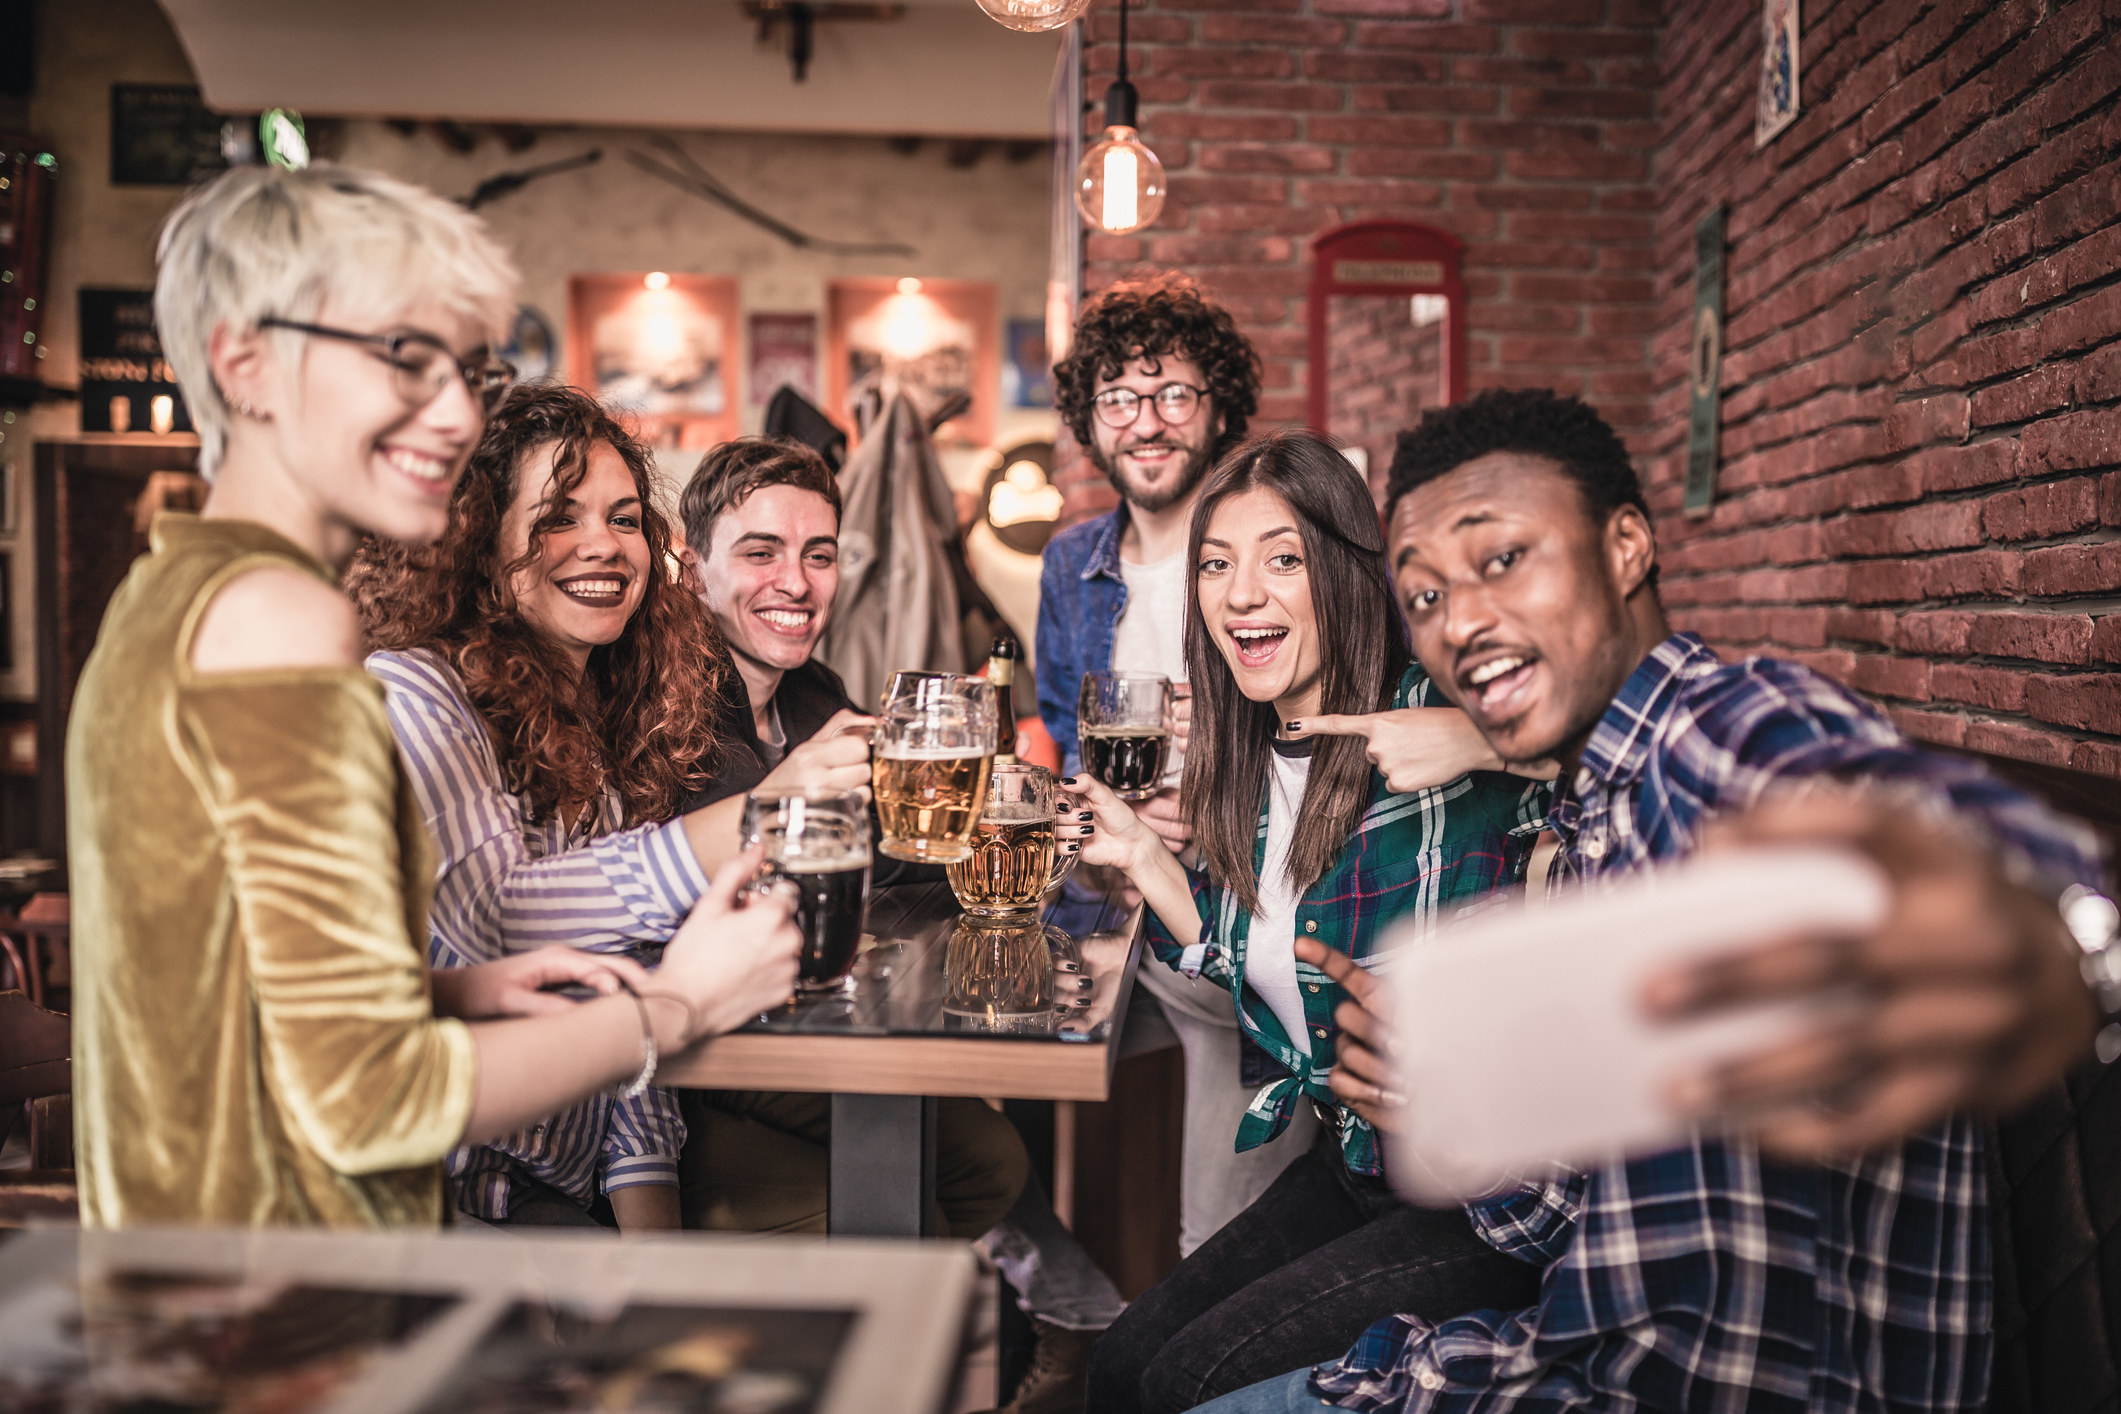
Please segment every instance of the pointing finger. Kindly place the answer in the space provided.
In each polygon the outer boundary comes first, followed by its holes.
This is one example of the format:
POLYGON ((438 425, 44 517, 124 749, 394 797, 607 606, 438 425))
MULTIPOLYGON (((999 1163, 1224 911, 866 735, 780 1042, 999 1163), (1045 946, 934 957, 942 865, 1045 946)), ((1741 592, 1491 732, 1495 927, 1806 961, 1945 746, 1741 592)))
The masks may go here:
POLYGON ((1293 737, 1326 735, 1347 736, 1359 736, 1368 741, 1375 727, 1377 717, 1373 714, 1347 715, 1322 714, 1287 723, 1288 734, 1293 737))

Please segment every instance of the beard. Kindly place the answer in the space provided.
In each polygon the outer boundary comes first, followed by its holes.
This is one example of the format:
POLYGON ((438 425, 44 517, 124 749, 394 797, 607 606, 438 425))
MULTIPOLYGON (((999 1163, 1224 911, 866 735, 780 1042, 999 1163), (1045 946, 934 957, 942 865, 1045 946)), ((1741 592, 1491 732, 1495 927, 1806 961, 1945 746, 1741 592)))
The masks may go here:
POLYGON ((1090 449, 1092 459, 1116 490, 1131 506, 1148 513, 1160 512, 1185 499, 1196 487, 1214 463, 1212 444, 1190 449, 1174 442, 1137 444, 1173 446, 1186 453, 1186 460, 1169 484, 1154 488, 1140 487, 1130 482, 1115 460, 1108 461, 1102 452, 1093 445, 1090 449))

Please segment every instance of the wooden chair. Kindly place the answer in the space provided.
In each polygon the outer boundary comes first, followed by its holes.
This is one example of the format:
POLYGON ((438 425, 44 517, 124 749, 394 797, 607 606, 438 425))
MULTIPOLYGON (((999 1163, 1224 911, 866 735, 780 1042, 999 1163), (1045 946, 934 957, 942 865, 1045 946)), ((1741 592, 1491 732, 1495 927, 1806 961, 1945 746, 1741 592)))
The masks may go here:
POLYGON ((12 918, 0 917, 0 952, 13 970, 14 980, 30 1002, 40 1007, 45 1006, 53 956, 65 953, 70 945, 70 895, 49 892, 34 894, 12 918))
POLYGON ((14 1116, 27 1107, 31 1166, 28 1170, 0 1170, 0 1228, 19 1228, 31 1221, 70 1222, 78 1219, 78 1200, 72 1159, 70 1025, 67 1016, 38 1007, 21 991, 0 992, 0 1116, 11 1129, 14 1116))

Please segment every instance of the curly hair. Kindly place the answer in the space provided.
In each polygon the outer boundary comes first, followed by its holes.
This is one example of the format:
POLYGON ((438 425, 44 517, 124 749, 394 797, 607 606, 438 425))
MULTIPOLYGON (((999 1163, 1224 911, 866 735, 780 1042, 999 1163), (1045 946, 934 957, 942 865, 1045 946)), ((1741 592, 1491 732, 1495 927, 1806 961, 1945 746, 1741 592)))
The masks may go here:
MULTIPOLYGON (((1635 466, 1620 436, 1588 405, 1575 397, 1559 395, 1549 389, 1496 389, 1481 393, 1466 402, 1427 410, 1416 427, 1399 432, 1388 475, 1384 512, 1387 523, 1404 495, 1488 453, 1507 451, 1550 459, 1576 485, 1590 514, 1601 522, 1625 505, 1651 517, 1635 466)), ((1653 588, 1657 582, 1657 569, 1653 564, 1648 581, 1653 588)))
POLYGON ((1068 356, 1054 367, 1056 408, 1081 447, 1094 448, 1092 400, 1100 382, 1121 376, 1128 361, 1178 355, 1200 366, 1210 396, 1225 422, 1210 459, 1216 461, 1245 438, 1250 417, 1256 412, 1262 376, 1259 357, 1226 309, 1207 300, 1193 280, 1175 272, 1116 283, 1082 309, 1075 326, 1068 356))
POLYGON ((370 540, 346 576, 372 648, 432 650, 452 662, 485 723, 509 789, 524 796, 535 819, 594 805, 607 787, 617 792, 628 825, 671 818, 687 795, 706 782, 720 747, 714 723, 731 668, 721 637, 698 599, 669 574, 673 532, 654 504, 650 459, 644 447, 592 398, 573 388, 547 383, 518 386, 496 410, 452 497, 449 529, 431 548, 370 540), (590 448, 600 442, 617 451, 633 477, 651 563, 642 601, 617 642, 595 648, 580 679, 565 654, 519 614, 513 588, 516 573, 533 565, 568 496, 586 477, 590 448), (521 556, 500 564, 502 527, 524 470, 546 448, 555 448, 553 483, 521 556))

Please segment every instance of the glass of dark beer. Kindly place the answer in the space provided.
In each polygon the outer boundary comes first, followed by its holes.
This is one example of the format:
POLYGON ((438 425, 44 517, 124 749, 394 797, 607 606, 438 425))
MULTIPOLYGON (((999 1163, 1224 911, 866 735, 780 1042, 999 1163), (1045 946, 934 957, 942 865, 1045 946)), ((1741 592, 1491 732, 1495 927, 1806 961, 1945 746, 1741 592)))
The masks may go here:
POLYGON ((798 894, 794 920, 803 938, 797 989, 807 995, 844 990, 858 951, 872 860, 867 806, 857 793, 792 788, 755 791, 746 797, 742 826, 745 844, 764 843, 764 877, 792 884, 798 894))
POLYGON ((1079 744, 1083 768, 1126 800, 1146 799, 1158 792, 1169 754, 1173 723, 1174 697, 1171 681, 1162 675, 1128 672, 1107 671, 1084 674, 1079 699, 1079 744))
POLYGON ((1046 892, 1063 880, 1071 870, 1076 856, 1059 852, 1056 845, 1056 791, 1053 773, 1032 763, 998 762, 993 767, 986 800, 973 837, 970 857, 947 865, 946 874, 961 907, 970 914, 990 917, 1036 911, 1046 892))
POLYGON ((965 859, 984 803, 996 745, 996 696, 991 684, 953 674, 947 679, 922 679, 907 693, 887 698, 878 718, 872 743, 872 787, 882 833, 877 847, 895 859, 944 864, 965 859))

